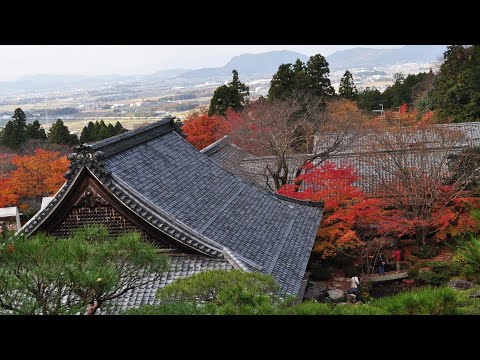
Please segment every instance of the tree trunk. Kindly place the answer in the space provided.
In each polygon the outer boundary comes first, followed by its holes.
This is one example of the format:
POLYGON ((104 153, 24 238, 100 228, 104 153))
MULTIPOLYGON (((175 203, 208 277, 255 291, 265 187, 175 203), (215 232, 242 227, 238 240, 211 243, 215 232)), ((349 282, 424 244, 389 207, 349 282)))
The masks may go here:
POLYGON ((96 312, 99 307, 100 309, 100 303, 95 301, 94 304, 89 304, 87 307, 86 311, 84 315, 95 315, 96 312))

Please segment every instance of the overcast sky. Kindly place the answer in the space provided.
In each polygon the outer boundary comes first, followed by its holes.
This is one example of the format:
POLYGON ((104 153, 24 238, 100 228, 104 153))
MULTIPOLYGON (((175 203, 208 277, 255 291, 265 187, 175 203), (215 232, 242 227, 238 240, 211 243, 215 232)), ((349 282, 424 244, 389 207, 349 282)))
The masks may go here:
POLYGON ((258 53, 273 50, 280 50, 285 49, 299 52, 309 56, 318 53, 326 56, 336 51, 360 46, 375 48, 398 48, 402 45, 0 45, 0 81, 15 80, 22 76, 36 74, 79 74, 84 75, 117 74, 125 75, 138 74, 148 74, 162 69, 216 67, 225 65, 234 56, 246 53, 258 53))

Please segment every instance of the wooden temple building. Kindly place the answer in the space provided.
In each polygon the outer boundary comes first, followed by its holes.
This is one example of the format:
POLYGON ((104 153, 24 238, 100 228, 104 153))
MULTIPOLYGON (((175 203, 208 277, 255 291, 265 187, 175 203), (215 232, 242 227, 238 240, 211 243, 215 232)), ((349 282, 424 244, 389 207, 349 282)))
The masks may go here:
POLYGON ((141 232, 145 240, 150 241, 170 256, 170 269, 158 282, 128 292, 118 300, 111 312, 145 304, 157 303, 155 295, 157 289, 179 278, 211 269, 238 269, 272 275, 279 285, 281 293, 297 295, 301 299, 306 285, 305 272, 322 214, 321 204, 287 199, 254 186, 220 166, 215 160, 198 151, 184 139, 173 118, 166 119, 92 144, 78 146, 75 153, 69 155, 70 169, 65 175, 67 181, 48 204, 20 229, 18 234, 29 236, 39 231, 58 236, 69 236, 76 228, 89 224, 103 224, 114 234, 135 230, 141 232))

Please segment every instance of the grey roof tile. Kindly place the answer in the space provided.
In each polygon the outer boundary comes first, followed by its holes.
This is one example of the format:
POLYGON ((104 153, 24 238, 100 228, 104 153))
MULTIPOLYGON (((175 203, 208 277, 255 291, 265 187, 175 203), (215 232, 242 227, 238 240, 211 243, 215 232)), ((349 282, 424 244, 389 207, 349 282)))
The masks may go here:
MULTIPOLYGON (((225 260, 215 259, 200 255, 194 256, 170 256, 170 270, 158 280, 153 283, 131 290, 118 298, 113 300, 100 309, 100 314, 116 314, 133 307, 138 307, 142 305, 153 305, 161 303, 156 295, 158 289, 162 288, 178 279, 209 270, 231 270, 232 266, 225 260), (182 268, 195 267, 195 271, 181 271, 182 268)), ((148 273, 143 276, 147 278, 151 277, 148 273)))
POLYGON ((257 271, 249 264, 257 264, 263 273, 271 273, 279 284, 282 292, 296 294, 299 290, 321 217, 321 209, 279 199, 272 194, 249 184, 225 169, 190 145, 177 132, 165 130, 166 122, 162 122, 148 129, 148 136, 142 140, 145 134, 138 130, 134 136, 120 135, 116 140, 103 141, 92 145, 94 150, 102 150, 105 154, 105 168, 123 183, 155 208, 222 247, 226 247, 243 258, 242 262, 253 271, 257 271))

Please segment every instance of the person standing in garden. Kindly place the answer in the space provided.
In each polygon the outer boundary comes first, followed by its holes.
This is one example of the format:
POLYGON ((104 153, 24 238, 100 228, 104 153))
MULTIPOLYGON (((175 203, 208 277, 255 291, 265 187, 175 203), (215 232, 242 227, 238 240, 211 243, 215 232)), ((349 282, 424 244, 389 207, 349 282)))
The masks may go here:
POLYGON ((380 276, 384 276, 385 269, 384 271, 385 263, 385 259, 383 254, 381 252, 378 256, 377 260, 379 264, 379 268, 378 268, 380 276))
POLYGON ((394 257, 396 262, 396 272, 397 274, 400 270, 400 267, 401 253, 399 249, 397 248, 396 248, 393 254, 394 257))

